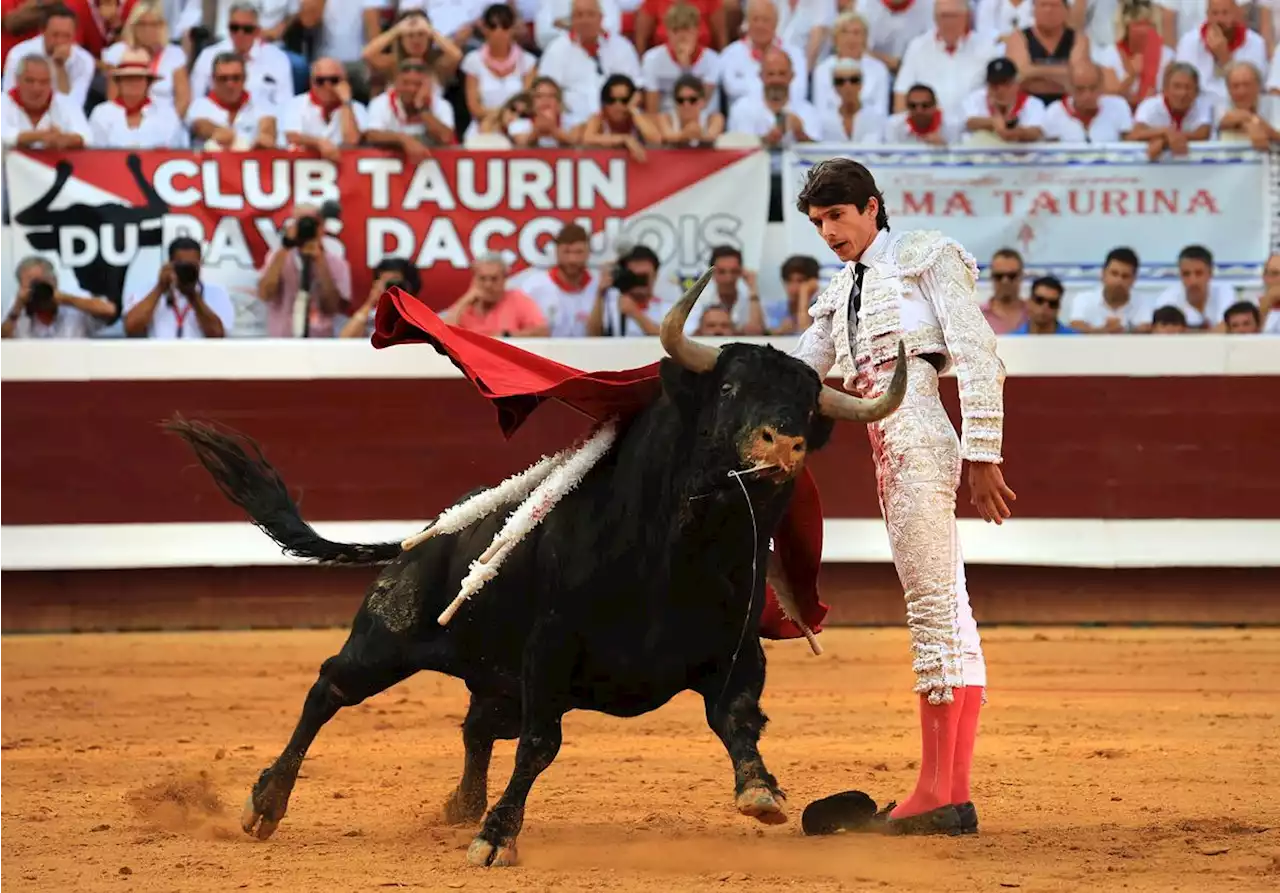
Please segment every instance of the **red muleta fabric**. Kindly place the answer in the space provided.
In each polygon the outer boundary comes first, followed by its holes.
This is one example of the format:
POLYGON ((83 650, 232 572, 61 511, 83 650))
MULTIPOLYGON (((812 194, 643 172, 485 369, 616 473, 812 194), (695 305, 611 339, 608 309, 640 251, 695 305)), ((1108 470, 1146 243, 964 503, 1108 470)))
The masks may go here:
MULTIPOLYGON (((557 400, 600 422, 612 415, 625 419, 640 412, 661 394, 657 363, 639 369, 593 372, 577 370, 496 339, 449 325, 416 297, 392 287, 378 305, 372 344, 379 349, 401 344, 428 343, 450 359, 496 408, 503 436, 510 438, 523 422, 544 400, 557 400)), ((806 467, 797 479, 791 504, 774 535, 774 544, 791 585, 803 620, 816 634, 829 609, 818 598, 817 582, 822 550, 822 516, 817 486, 806 467)), ((760 636, 770 639, 802 638, 803 632, 784 615, 771 586, 767 588, 767 602, 761 621, 760 636)))

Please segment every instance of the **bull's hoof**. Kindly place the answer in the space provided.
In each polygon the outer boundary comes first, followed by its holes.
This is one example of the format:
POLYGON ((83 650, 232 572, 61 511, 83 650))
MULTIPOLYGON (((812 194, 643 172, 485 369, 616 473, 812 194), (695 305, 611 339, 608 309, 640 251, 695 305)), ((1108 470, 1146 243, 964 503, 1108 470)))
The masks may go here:
POLYGON ((280 818, 268 818, 255 806, 253 793, 249 795, 246 801, 241 817, 241 828, 248 834, 260 840, 266 840, 273 834, 280 822, 280 818))
POLYGON ((445 802, 442 811, 443 820, 446 824, 455 825, 469 825, 477 823, 484 816, 487 805, 485 797, 468 796, 459 789, 453 792, 445 802))
POLYGON ((514 867, 517 863, 517 852, 514 842, 507 846, 497 846, 482 837, 476 837, 467 852, 467 860, 469 864, 478 867, 514 867))
POLYGON ((774 825, 785 823, 787 819, 783 806, 785 800, 765 787, 757 785, 744 789, 736 798, 737 809, 741 814, 752 817, 765 824, 774 825))
POLYGON ((241 828, 248 834, 260 840, 266 840, 272 835, 286 814, 289 794, 270 772, 269 768, 259 780, 246 801, 241 817, 241 828))

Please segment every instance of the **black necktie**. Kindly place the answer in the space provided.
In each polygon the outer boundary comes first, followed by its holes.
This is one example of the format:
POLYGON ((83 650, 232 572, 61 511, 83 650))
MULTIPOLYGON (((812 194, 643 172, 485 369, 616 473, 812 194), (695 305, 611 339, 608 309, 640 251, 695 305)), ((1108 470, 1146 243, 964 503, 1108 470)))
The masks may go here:
POLYGON ((855 266, 855 275, 853 284, 851 288, 848 315, 849 329, 856 329, 857 317, 861 304, 861 293, 864 274, 866 267, 858 262, 855 266))

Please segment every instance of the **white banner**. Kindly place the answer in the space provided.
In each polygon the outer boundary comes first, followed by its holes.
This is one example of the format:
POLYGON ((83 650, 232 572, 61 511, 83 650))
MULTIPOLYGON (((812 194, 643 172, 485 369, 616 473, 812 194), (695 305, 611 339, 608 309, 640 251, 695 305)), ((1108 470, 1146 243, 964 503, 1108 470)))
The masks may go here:
POLYGON ((985 267, 997 249, 1008 246, 1020 250, 1030 274, 1054 275, 1068 283, 1097 282, 1107 252, 1119 246, 1131 247, 1141 259, 1141 278, 1152 280, 1177 278, 1177 254, 1188 244, 1201 244, 1214 254, 1219 279, 1236 282, 1256 282, 1273 244, 1280 239, 1280 215, 1274 188, 1276 158, 1246 146, 1197 145, 1189 157, 1148 160, 1144 143, 1086 147, 956 148, 940 151, 813 144, 785 153, 783 180, 785 217, 791 250, 817 257, 828 275, 839 266, 810 223, 795 208, 795 197, 810 167, 834 155, 854 158, 868 167, 885 197, 890 224, 896 230, 936 229, 958 240, 985 267))

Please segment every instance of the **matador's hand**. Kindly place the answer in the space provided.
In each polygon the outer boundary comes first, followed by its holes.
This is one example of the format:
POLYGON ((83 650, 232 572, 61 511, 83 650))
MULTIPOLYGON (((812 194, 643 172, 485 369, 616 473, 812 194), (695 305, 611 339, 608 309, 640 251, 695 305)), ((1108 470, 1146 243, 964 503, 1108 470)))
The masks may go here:
POLYGON ((1012 515, 1007 503, 1016 501, 1016 495, 1005 483, 999 465, 991 463, 971 462, 969 466, 969 479, 970 501, 977 509, 981 517, 986 521, 1000 524, 1012 515))

